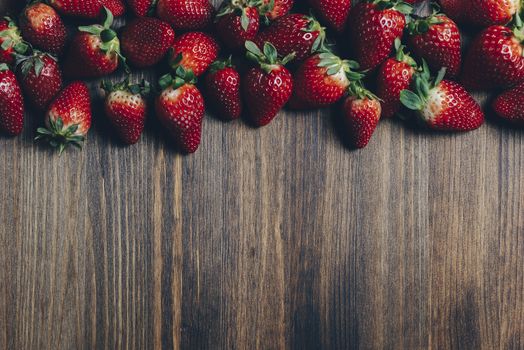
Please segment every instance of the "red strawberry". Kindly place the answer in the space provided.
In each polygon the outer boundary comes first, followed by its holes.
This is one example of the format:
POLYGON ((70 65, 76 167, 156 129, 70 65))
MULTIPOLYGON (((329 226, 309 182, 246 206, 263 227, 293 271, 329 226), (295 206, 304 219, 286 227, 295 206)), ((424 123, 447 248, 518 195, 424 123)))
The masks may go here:
POLYGON ((391 58, 385 61, 381 66, 378 72, 377 79, 377 95, 381 101, 382 109, 382 117, 389 118, 394 116, 399 110, 401 106, 400 97, 401 90, 409 89, 413 76, 417 67, 416 62, 408 55, 403 52, 404 46, 400 46, 400 40, 397 40, 395 44, 397 50, 397 54, 395 58, 391 58))
POLYGON ((21 90, 14 74, 10 71, 5 63, 0 63, 0 129, 9 134, 14 136, 20 134, 22 131, 24 123, 24 105, 21 90))
POLYGON ((466 2, 464 16, 466 21, 469 23, 486 27, 493 25, 502 25, 511 21, 512 17, 520 11, 521 7, 521 0, 467 0, 466 2))
POLYGON ((207 28, 212 20, 214 13, 214 9, 209 0, 158 0, 157 7, 157 16, 161 19, 171 24, 175 30, 195 30, 207 28))
POLYGON ((291 73, 283 66, 293 58, 293 56, 287 56, 281 61, 278 60, 278 54, 276 48, 269 43, 264 44, 263 52, 251 41, 246 42, 247 53, 247 57, 259 64, 259 67, 250 69, 246 74, 242 82, 245 100, 253 121, 258 126, 264 126, 270 123, 287 102, 291 96, 293 88, 293 82, 291 73))
POLYGON ((360 65, 363 70, 371 70, 377 67, 390 56, 394 46, 395 39, 401 37, 405 26, 405 15, 410 13, 412 8, 411 6, 399 0, 366 0, 358 4, 351 10, 349 21, 350 25, 349 36, 349 40, 354 52, 356 60, 360 65))
POLYGON ((0 63, 14 64, 15 60, 15 53, 24 54, 28 50, 28 46, 23 40, 21 36, 19 28, 16 25, 10 18, 6 17, 0 20, 0 63))
POLYGON ((104 106, 106 115, 112 124, 122 141, 127 144, 134 144, 138 142, 144 129, 146 114, 146 99, 143 97, 149 93, 149 83, 144 81, 140 84, 130 85, 128 78, 122 82, 114 85, 110 82, 103 82, 102 87, 107 93, 104 106))
POLYGON ((343 109, 345 120, 349 130, 349 135, 352 145, 357 148, 363 148, 367 146, 378 124, 381 113, 381 106, 377 98, 359 84, 357 84, 352 90, 343 105, 343 109))
POLYGON ((159 81, 162 91, 155 101, 155 105, 156 113, 160 121, 176 140, 183 152, 188 153, 192 153, 196 152, 200 144, 203 120, 204 116, 204 101, 202 95, 194 84, 194 74, 190 71, 185 71, 181 66, 177 70, 178 77, 174 78, 170 75, 163 76, 159 81))
POLYGON ((79 33, 77 33, 72 42, 65 62, 64 71, 67 76, 73 78, 92 78, 104 76, 112 73, 118 68, 119 58, 121 58, 120 49, 120 43, 116 34, 110 27, 113 20, 112 14, 108 11, 103 25, 95 25, 83 27, 79 27, 79 33))
POLYGON ((496 98, 492 105, 493 109, 498 116, 503 119, 520 126, 524 126, 524 83, 522 83, 510 90, 503 93, 496 98))
POLYGON ((352 1, 350 0, 309 0, 309 4, 315 11, 318 15, 319 19, 329 27, 338 32, 342 32, 345 30, 348 17, 351 9, 352 1))
POLYGON ((255 43, 261 48, 267 41, 274 45, 279 53, 285 56, 295 53, 295 58, 300 61, 310 56, 311 54, 324 49, 325 32, 323 27, 313 18, 302 14, 289 14, 278 19, 269 27, 255 38, 255 43))
POLYGON ((450 18, 457 22, 463 22, 466 11, 466 7, 468 6, 469 0, 440 0, 440 4, 442 8, 442 12, 443 12, 450 18))
POLYGON ((25 39, 35 47, 45 51, 58 54, 61 53, 66 41, 66 30, 65 26, 57 12, 51 7, 43 3, 32 3, 23 10, 19 20, 20 29, 25 39))
POLYGON ((46 140, 52 147, 57 149, 61 153, 70 145, 81 148, 83 143, 90 128, 92 119, 90 98, 87 86, 81 82, 73 82, 61 92, 51 104, 45 116, 45 122, 46 128, 38 128, 36 140, 46 140))
POLYGON ((524 40, 524 28, 518 27, 513 30, 511 28, 502 26, 491 26, 483 31, 474 41, 471 45, 463 66, 462 81, 467 88, 473 90, 478 90, 510 87, 524 81, 524 49, 522 43, 524 40))
POLYGON ((129 7, 134 14, 138 17, 142 17, 150 15, 154 12, 154 7, 156 3, 156 0, 127 0, 128 7, 129 7))
POLYGON ((191 33, 186 33, 176 38, 173 44, 172 49, 169 55, 169 65, 175 68, 180 66, 187 70, 192 70, 197 77, 202 75, 217 58, 219 53, 219 45, 210 35, 200 32, 189 32, 191 33))
POLYGON ((343 97, 350 83, 350 79, 355 80, 362 79, 362 74, 351 71, 358 68, 358 62, 344 60, 331 53, 327 52, 325 53, 317 54, 304 61, 300 66, 294 76, 294 86, 293 95, 289 104, 291 108, 298 109, 309 109, 325 107, 335 103, 343 97))
POLYGON ((447 77, 454 77, 459 74, 461 66, 461 41, 459 29, 453 21, 444 15, 436 13, 426 18, 415 20, 409 23, 408 26, 410 36, 409 41, 410 47, 415 55, 426 60, 428 64, 433 70, 438 71, 443 67, 447 67, 447 77))
POLYGON ((216 27, 219 38, 231 49, 235 50, 241 48, 243 48, 246 40, 253 40, 259 31, 260 21, 258 9, 255 6, 255 0, 249 0, 245 3, 240 3, 235 0, 230 0, 225 2, 224 2, 217 16, 217 20, 216 27))
POLYGON ((409 90, 402 91, 401 96, 402 103, 408 108, 415 111, 420 120, 426 124, 428 128, 436 130, 447 131, 470 131, 478 128, 484 123, 484 115, 479 105, 461 85, 455 82, 443 79, 445 75, 445 68, 441 70, 436 79, 431 79, 429 69, 425 61, 423 72, 416 75, 414 85, 416 89, 416 93, 409 90))
POLYGON ((62 74, 60 68, 56 59, 48 54, 36 51, 31 56, 25 57, 19 62, 17 73, 18 78, 25 94, 34 106, 43 111, 61 90, 62 86, 62 74))
POLYGON ((82 18, 87 19, 97 19, 103 16, 103 11, 104 7, 111 11, 114 16, 119 17, 125 12, 125 7, 121 0, 48 0, 49 5, 55 8, 62 15, 82 18))
POLYGON ((134 65, 138 67, 148 67, 157 64, 165 55, 174 42, 175 34, 171 27, 167 23, 155 18, 144 17, 138 18, 130 22, 123 30, 121 43, 123 52, 126 58, 134 65))
POLYGON ((208 100, 222 119, 231 120, 240 118, 242 111, 242 107, 240 83, 240 76, 238 72, 231 63, 231 57, 226 61, 217 61, 212 64, 210 70, 205 79, 205 85, 208 100))
POLYGON ((260 13, 268 19, 270 20, 274 20, 285 15, 290 11, 293 6, 294 0, 262 0, 262 5, 260 9, 260 13))

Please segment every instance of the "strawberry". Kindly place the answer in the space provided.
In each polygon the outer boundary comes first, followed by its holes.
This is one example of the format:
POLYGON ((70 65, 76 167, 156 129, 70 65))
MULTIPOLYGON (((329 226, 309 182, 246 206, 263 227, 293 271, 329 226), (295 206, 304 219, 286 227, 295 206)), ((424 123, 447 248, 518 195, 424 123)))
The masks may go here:
POLYGON ((262 5, 260 8, 260 13, 264 16, 269 20, 274 20, 281 17, 285 15, 290 11, 293 6, 294 0, 262 0, 262 5))
POLYGON ((263 52, 251 41, 246 41, 247 57, 251 60, 257 63, 259 67, 253 68, 248 71, 242 80, 244 97, 252 119, 256 126, 264 126, 270 123, 287 102, 291 96, 293 88, 293 82, 291 73, 283 66, 293 58, 293 54, 288 56, 279 61, 277 51, 275 47, 269 43, 264 43, 263 52))
POLYGON ((141 68, 152 66, 160 62, 172 45, 175 38, 175 34, 171 27, 167 23, 155 18, 144 17, 138 18, 130 22, 124 29, 122 33, 121 42, 122 50, 126 58, 134 65, 141 68))
POLYGON ((422 73, 416 73, 414 85, 416 92, 408 90, 402 91, 400 97, 403 104, 408 108, 416 112, 417 116, 428 128, 443 131, 470 131, 478 128, 484 123, 484 115, 479 105, 461 85, 455 82, 447 80, 443 80, 445 75, 445 68, 443 68, 435 79, 431 79, 429 68, 424 60, 422 73))
POLYGON ((313 18, 302 14, 288 14, 278 19, 269 27, 255 38, 255 43, 261 48, 267 41, 274 45, 279 53, 285 56, 294 53, 296 60, 300 61, 308 57, 315 52, 325 50, 324 44, 325 36, 324 28, 313 18))
POLYGON ((478 90, 510 87, 524 81, 524 49, 522 43, 524 40, 524 28, 520 19, 514 29, 504 26, 491 26, 484 30, 472 43, 465 59, 462 76, 462 81, 467 88, 473 90, 478 90))
POLYGON ((442 8, 442 12, 446 14, 450 18, 457 22, 461 23, 464 21, 464 17, 466 13, 466 8, 470 0, 439 0, 440 4, 442 8))
POLYGON ((16 25, 8 16, 4 18, 0 18, 0 63, 14 64, 15 60, 15 54, 22 54, 26 53, 28 49, 28 45, 24 42, 21 36, 19 28, 16 25))
POLYGON ((110 27, 112 23, 113 19, 111 12, 106 10, 106 18, 103 25, 96 25, 81 27, 72 42, 65 62, 64 71, 65 75, 72 78, 92 78, 99 77, 113 73, 118 68, 119 58, 124 60, 120 53, 120 43, 116 34, 110 27))
POLYGON ((41 110, 45 109, 57 94, 61 91, 62 85, 62 74, 56 58, 46 53, 35 51, 32 55, 21 58, 18 63, 17 75, 23 90, 25 94, 34 106, 41 110))
POLYGON ((70 145, 81 148, 83 143, 90 128, 92 118, 89 92, 87 86, 81 82, 73 82, 63 90, 59 94, 51 104, 45 116, 45 128, 38 128, 36 140, 46 140, 52 147, 57 149, 61 153, 70 145))
POLYGON ((259 13, 256 7, 256 0, 248 0, 244 2, 240 2, 236 0, 229 0, 224 2, 216 17, 217 19, 216 27, 219 38, 231 49, 235 50, 243 48, 246 40, 253 40, 259 31, 260 23, 259 13))
POLYGON ((524 126, 524 82, 514 88, 499 95, 494 101, 492 105, 493 109, 498 116, 503 119, 512 123, 520 126, 524 126))
POLYGON ((359 68, 358 62, 343 60, 334 54, 329 52, 324 52, 310 57, 301 64, 294 76, 294 86, 293 95, 289 104, 291 108, 298 109, 309 109, 326 107, 339 101, 344 95, 347 89, 350 84, 350 80, 357 80, 363 77, 361 74, 351 70, 359 68))
POLYGON ((101 86, 106 92, 105 104, 104 105, 105 113, 123 142, 129 145, 134 144, 138 142, 144 129, 146 114, 146 101, 144 96, 148 94, 150 89, 148 82, 144 81, 140 84, 129 85, 129 78, 126 78, 123 82, 116 84, 104 81, 101 86))
POLYGON ((20 134, 22 131, 24 123, 24 105, 20 87, 13 72, 9 70, 8 66, 4 63, 0 63, 0 129, 12 136, 20 134))
POLYGON ((240 118, 242 111, 241 91, 240 86, 241 80, 238 72, 232 64, 231 57, 225 61, 215 61, 211 66, 205 80, 206 96, 209 102, 217 112, 222 119, 231 120, 240 118))
POLYGON ((129 7, 136 17, 143 17, 154 14, 154 9, 157 0, 127 0, 128 7, 129 7))
POLYGON ((521 11, 521 0, 467 0, 466 2, 464 15, 465 21, 471 24, 487 27, 493 25, 503 25, 511 21, 513 16, 521 11))
POLYGON ((197 77, 201 76, 217 58, 219 53, 219 46, 215 39, 209 35, 201 32, 189 32, 177 37, 174 42, 169 55, 169 65, 175 69, 180 66, 187 70, 191 70, 194 74, 197 77))
POLYGON ((19 19, 19 24, 23 37, 35 47, 48 52, 58 54, 62 52, 66 41, 66 30, 65 26, 57 12, 51 7, 43 3, 30 3, 23 11, 19 19))
POLYGON ((195 77, 192 71, 187 71, 180 67, 177 70, 177 77, 168 74, 162 77, 159 82, 162 91, 156 99, 155 104, 156 113, 160 121, 163 125, 171 134, 177 142, 184 153, 192 153, 196 152, 200 144, 204 114, 204 101, 202 95, 195 85, 195 77))
POLYGON ((426 60, 428 64, 433 70, 438 71, 443 67, 447 67, 447 77, 452 78, 458 76, 461 66, 461 40, 459 30, 456 24, 451 19, 441 14, 435 13, 426 18, 420 18, 413 21, 408 24, 409 40, 409 45, 415 55, 426 60))
POLYGON ((176 30, 196 30, 203 29, 209 26, 214 15, 214 9, 209 0, 158 0, 157 7, 157 16, 161 19, 167 22, 176 30))
POLYGON ((350 14, 349 40, 350 44, 353 49, 355 57, 363 70, 371 70, 377 67, 391 55, 394 45, 395 39, 401 37, 406 23, 405 16, 411 12, 412 8, 410 5, 398 0, 365 0, 354 7, 350 14))
POLYGON ((125 7, 121 0, 48 0, 48 3, 57 11, 62 15, 88 19, 99 19, 103 14, 103 10, 105 6, 114 15, 112 16, 119 17, 125 12, 125 7))
POLYGON ((399 110, 401 106, 400 97, 401 90, 409 89, 417 66, 416 62, 408 55, 404 51, 404 46, 401 47, 400 40, 396 40, 395 44, 397 52, 396 57, 386 60, 381 66, 377 75, 377 97, 381 100, 382 112, 382 117, 389 118, 394 116, 399 110))
POLYGON ((381 105, 376 96, 363 87, 360 82, 352 82, 349 94, 345 100, 343 106, 343 111, 346 123, 348 127, 350 140, 353 146, 357 148, 363 148, 367 146, 378 124, 381 113, 381 105))
POLYGON ((308 0, 311 7, 317 14, 320 20, 332 29, 338 32, 342 32, 345 30, 348 17, 351 9, 352 1, 350 0, 308 0))

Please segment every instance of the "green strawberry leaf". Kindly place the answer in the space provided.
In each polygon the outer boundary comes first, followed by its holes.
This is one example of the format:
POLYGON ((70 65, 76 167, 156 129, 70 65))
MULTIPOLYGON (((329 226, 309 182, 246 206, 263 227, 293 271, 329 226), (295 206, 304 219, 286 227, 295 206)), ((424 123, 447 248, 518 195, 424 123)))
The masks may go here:
POLYGON ((247 15, 246 9, 244 9, 242 10, 241 19, 241 26, 243 30, 247 32, 249 27, 250 21, 249 17, 247 15))
POLYGON ((400 99, 403 105, 409 109, 416 111, 423 109, 423 102, 419 96, 413 92, 409 90, 402 90, 400 94, 400 99))

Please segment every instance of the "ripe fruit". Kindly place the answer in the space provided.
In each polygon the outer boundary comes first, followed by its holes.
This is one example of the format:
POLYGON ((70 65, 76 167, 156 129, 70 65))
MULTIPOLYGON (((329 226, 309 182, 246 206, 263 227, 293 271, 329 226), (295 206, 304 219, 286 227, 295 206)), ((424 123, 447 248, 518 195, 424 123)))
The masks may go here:
POLYGON ((231 120, 240 118, 242 110, 240 75, 231 62, 231 57, 225 61, 217 61, 212 64, 205 80, 205 89, 207 99, 211 105, 217 112, 220 117, 227 120, 231 120))
POLYGON ((319 19, 329 27, 334 30, 338 32, 342 32, 345 30, 347 21, 351 8, 351 0, 309 0, 309 4, 316 13, 319 19))
POLYGON ((378 72, 377 79, 377 97, 381 100, 382 112, 382 117, 389 118, 394 116, 399 110, 401 106, 400 95, 402 90, 409 89, 417 66, 416 62, 408 55, 404 51, 404 46, 401 46, 399 39, 395 43, 397 52, 396 57, 386 60, 381 66, 378 72))
POLYGON ((52 147, 57 149, 61 153, 70 145, 81 148, 91 125, 91 109, 89 93, 86 85, 81 82, 73 82, 60 93, 50 105, 45 117, 45 128, 38 128, 36 140, 46 140, 52 147))
POLYGON ((356 60, 360 63, 361 69, 366 70, 371 70, 377 67, 390 56, 394 46, 394 41, 402 36, 406 21, 404 16, 411 12, 412 7, 400 0, 366 0, 358 4, 351 10, 349 21, 350 24, 349 37, 350 44, 353 49, 356 60))
POLYGON ((197 77, 201 76, 217 58, 219 53, 219 45, 210 35, 200 32, 189 32, 191 33, 186 33, 176 38, 169 55, 169 63, 172 68, 182 67, 186 70, 191 70, 194 74, 197 77))
POLYGON ((252 42, 246 41, 247 57, 259 65, 259 67, 250 69, 246 74, 242 82, 245 101, 250 113, 252 119, 256 126, 264 126, 270 123, 287 102, 291 96, 293 88, 293 82, 291 73, 283 66, 293 58, 293 55, 287 56, 279 62, 276 48, 269 43, 264 44, 263 52, 252 42))
POLYGON ((511 28, 502 26, 492 26, 484 30, 474 41, 471 45, 465 59, 462 76, 462 81, 467 89, 478 90, 510 87, 524 81, 524 49, 522 43, 524 40, 524 29, 521 22, 512 30, 511 28))
POLYGON ((74 38, 72 42, 65 62, 64 73, 71 78, 92 78, 99 77, 113 73, 118 68, 119 58, 123 59, 120 53, 120 43, 116 34, 110 27, 113 21, 113 17, 111 12, 107 11, 105 20, 103 25, 95 25, 79 27, 79 31, 74 38))
POLYGON ((512 123, 520 126, 524 126, 524 83, 523 83, 510 90, 505 92, 496 98, 492 105, 493 109, 498 116, 503 119, 512 123))
POLYGON ((363 148, 367 146, 378 124, 381 113, 381 107, 380 103, 374 95, 373 95, 360 84, 351 83, 354 85, 350 90, 349 96, 346 99, 343 106, 345 121, 348 127, 350 140, 353 146, 357 148, 363 148))
POLYGON ((30 56, 21 58, 18 63, 17 75, 25 95, 31 102, 34 106, 41 110, 46 109, 49 104, 61 90, 62 86, 62 74, 56 58, 48 54, 36 51, 30 56))
POLYGON ((352 61, 344 60, 330 52, 325 52, 310 57, 301 64, 294 76, 294 86, 293 95, 289 104, 291 108, 298 109, 309 109, 325 107, 335 103, 343 97, 349 85, 351 80, 358 80, 362 78, 362 74, 352 71, 359 68, 358 62, 352 61))
POLYGON ((0 129, 10 135, 17 135, 22 132, 24 121, 24 105, 21 90, 14 74, 9 69, 5 63, 0 63, 0 129))
POLYGON ((125 11, 125 7, 121 0, 48 0, 49 5, 50 5, 62 15, 88 19, 97 19, 103 16, 104 11, 103 10, 105 6, 116 17, 122 16, 125 11))
POLYGON ((264 16, 269 20, 274 20, 285 15, 290 11, 293 6, 294 0, 262 0, 262 5, 260 8, 260 13, 264 16))
POLYGON ((471 24, 487 27, 493 25, 503 25, 511 21, 512 17, 520 11, 521 7, 521 0, 466 0, 464 16, 465 21, 471 24))
POLYGON ((28 46, 23 40, 20 33, 19 29, 13 21, 8 17, 0 19, 0 63, 5 63, 10 64, 14 63, 16 53, 20 54, 24 54, 28 50, 28 46))
POLYGON ((23 11, 19 20, 20 29, 25 39, 35 47, 44 51, 57 54, 61 53, 66 41, 66 30, 65 26, 57 12, 51 7, 43 3, 30 3, 23 11))
POLYGON ((239 2, 236 0, 229 0, 224 2, 217 15, 217 20, 216 27, 218 36, 229 48, 234 50, 243 48, 246 40, 253 40, 259 31, 260 23, 259 13, 256 7, 257 0, 249 0, 245 2, 239 2))
POLYGON ((441 70, 436 78, 432 79, 427 65, 424 61, 424 67, 422 72, 416 75, 414 85, 416 92, 405 90, 400 95, 402 103, 408 108, 416 112, 417 117, 426 124, 428 128, 443 131, 470 131, 478 128, 484 123, 484 115, 480 107, 467 91, 462 86, 455 82, 447 80, 443 80, 445 75, 445 68, 441 70))
POLYGON ((106 91, 106 95, 104 107, 105 113, 121 139, 125 143, 130 145, 138 142, 144 129, 146 114, 146 101, 144 97, 148 94, 150 90, 149 83, 144 81, 140 84, 129 85, 129 77, 122 82, 114 85, 110 82, 102 82, 101 87, 106 91))
POLYGON ((295 59, 299 61, 304 59, 316 52, 324 49, 325 32, 323 27, 313 18, 302 14, 289 14, 278 19, 269 27, 257 36, 255 40, 256 45, 261 47, 267 42, 273 44, 279 53, 284 56, 295 53, 295 59))
POLYGON ((447 67, 447 77, 455 77, 459 74, 461 66, 461 40, 459 30, 456 24, 451 19, 441 14, 435 13, 428 17, 423 19, 416 19, 408 24, 409 38, 409 45, 415 55, 422 59, 426 60, 430 68, 438 72, 443 67, 447 67))
POLYGON ((121 45, 123 53, 130 63, 141 68, 155 65, 163 58, 173 43, 175 38, 175 34, 171 27, 167 23, 155 18, 144 17, 138 18, 130 22, 124 29, 122 33, 121 45))
POLYGON ((162 77, 159 82, 162 91, 155 101, 156 114, 163 125, 171 134, 178 144, 184 153, 192 153, 196 152, 200 144, 204 114, 204 101, 201 94, 195 85, 195 77, 191 71, 185 71, 181 66, 177 70, 177 77, 168 74, 162 77))
POLYGON ((442 12, 446 14, 450 18, 459 23, 463 22, 469 0, 439 0, 440 4, 442 8, 442 12))
POLYGON ((157 7, 157 16, 161 19, 167 22, 176 30, 196 30, 203 29, 209 26, 212 20, 214 13, 214 9, 209 0, 158 0, 157 7))
POLYGON ((127 0, 128 7, 129 7, 134 14, 135 16, 140 17, 151 15, 154 13, 154 9, 156 2, 156 0, 127 0))

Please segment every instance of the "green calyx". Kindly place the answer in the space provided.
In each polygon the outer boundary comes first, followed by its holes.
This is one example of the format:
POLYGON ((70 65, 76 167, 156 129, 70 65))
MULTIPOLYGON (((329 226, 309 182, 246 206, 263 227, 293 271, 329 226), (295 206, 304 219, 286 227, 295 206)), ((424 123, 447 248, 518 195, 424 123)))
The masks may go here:
POLYGON ((0 38, 2 42, 0 46, 2 50, 7 50, 11 48, 18 54, 25 54, 29 49, 29 44, 24 41, 22 37, 19 29, 16 25, 14 21, 9 17, 4 17, 5 20, 8 21, 8 28, 4 30, 0 31, 0 38))
POLYGON ((304 15, 308 22, 307 27, 302 29, 302 31, 312 33, 319 32, 318 36, 312 46, 311 53, 321 52, 325 52, 330 50, 326 47, 326 35, 325 26, 324 28, 312 14, 308 16, 304 15))
POLYGON ((232 62, 232 56, 230 56, 226 59, 222 60, 218 60, 212 63, 209 69, 210 73, 214 73, 223 69, 228 68, 235 68, 235 67, 232 62))
POLYGON ((45 55, 57 62, 57 58, 50 54, 42 52, 34 49, 31 55, 16 55, 16 66, 19 67, 23 75, 27 76, 32 69, 36 77, 39 77, 45 65, 44 60, 45 55))
POLYGON ((361 72, 357 71, 360 66, 357 61, 346 60, 342 60, 341 58, 330 52, 319 53, 320 60, 317 67, 322 67, 327 69, 326 71, 327 75, 334 75, 339 73, 342 71, 350 82, 359 81, 363 79, 365 75, 361 72))
POLYGON ((422 71, 415 74, 414 82, 413 86, 415 91, 407 90, 403 90, 400 95, 400 99, 403 105, 409 109, 416 111, 422 110, 427 104, 427 100, 430 93, 434 88, 438 87, 444 78, 446 73, 446 68, 441 69, 436 77, 432 78, 429 68, 425 60, 423 60, 423 64, 422 71))
POLYGON ((250 60, 260 65, 261 69, 268 74, 272 72, 275 68, 280 66, 284 66, 288 63, 295 58, 295 53, 290 54, 283 58, 279 59, 278 53, 274 45, 268 42, 265 43, 262 52, 260 49, 254 42, 250 41, 246 41, 245 46, 247 50, 246 57, 250 60))
POLYGON ((364 86, 364 85, 361 79, 357 81, 352 81, 348 87, 348 95, 354 97, 358 99, 370 99, 380 101, 380 99, 364 86))
POLYGON ((58 150, 60 154, 70 145, 78 148, 82 148, 83 143, 85 140, 85 136, 77 135, 77 131, 80 125, 76 124, 66 127, 64 127, 62 118, 59 118, 55 121, 49 119, 49 128, 37 128, 37 135, 34 140, 44 140, 48 142, 52 147, 58 150))
POLYGON ((151 91, 151 86, 149 82, 143 79, 140 83, 130 84, 129 77, 128 75, 123 81, 116 83, 110 82, 112 81, 105 80, 101 82, 101 88, 108 94, 115 91, 126 91, 132 93, 134 96, 139 94, 143 96, 147 96, 151 91))
POLYGON ((9 69, 8 65, 4 63, 0 63, 0 72, 2 72, 8 70, 9 70, 9 69))
POLYGON ((513 22, 512 29, 513 27, 513 34, 518 41, 522 43, 523 41, 524 43, 524 24, 521 17, 519 13, 517 12, 514 17, 513 22))
POLYGON ((192 85, 196 84, 197 80, 192 70, 187 70, 181 66, 176 68, 175 74, 167 73, 169 74, 164 75, 159 79, 158 84, 160 88, 160 91, 164 90, 172 86, 175 90, 186 84, 190 84, 192 85))
POLYGON ((216 18, 219 19, 224 16, 231 14, 235 14, 240 17, 241 28, 245 31, 247 31, 249 27, 250 21, 247 11, 251 8, 260 8, 262 5, 262 0, 229 0, 224 2, 217 14, 216 18))
POLYGON ((435 25, 441 24, 444 22, 438 16, 444 16, 443 14, 439 13, 437 9, 434 9, 433 13, 427 17, 420 17, 412 16, 412 20, 407 24, 407 30, 410 35, 418 35, 427 33, 431 27, 435 25))
POLYGON ((156 11, 156 6, 158 2, 158 0, 153 0, 151 3, 150 7, 147 12, 147 15, 152 17, 153 16, 155 15, 156 11))
POLYGON ((394 43, 396 52, 396 54, 395 58, 397 61, 405 63, 412 67, 416 69, 418 68, 418 66, 415 60, 408 54, 404 51, 406 47, 406 46, 401 44, 401 40, 398 38, 396 38, 394 43))
POLYGON ((388 10, 392 9, 397 11, 405 15, 410 15, 413 11, 413 6, 401 0, 366 0, 367 3, 370 3, 376 5, 379 10, 388 10))

